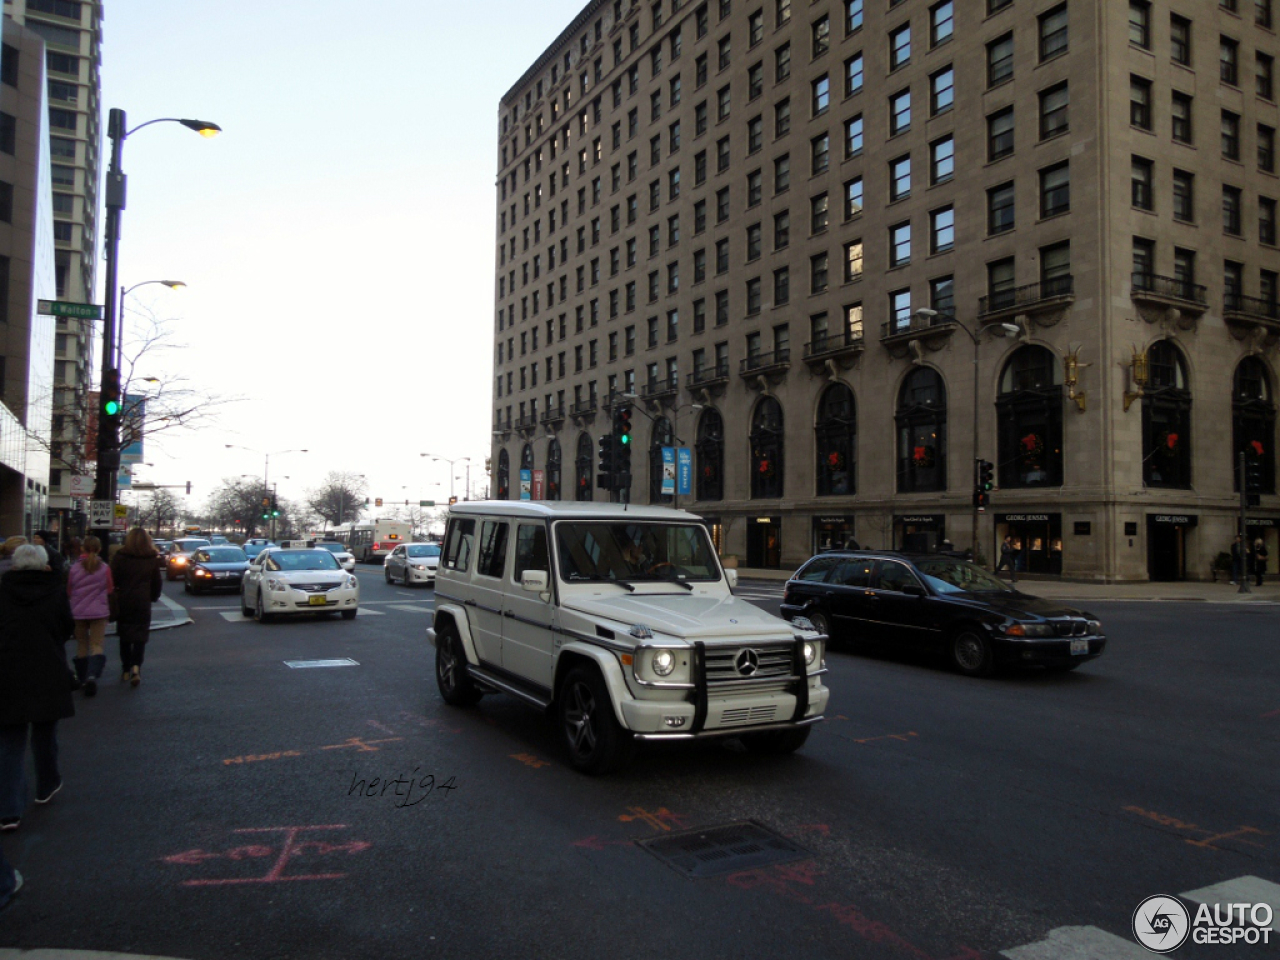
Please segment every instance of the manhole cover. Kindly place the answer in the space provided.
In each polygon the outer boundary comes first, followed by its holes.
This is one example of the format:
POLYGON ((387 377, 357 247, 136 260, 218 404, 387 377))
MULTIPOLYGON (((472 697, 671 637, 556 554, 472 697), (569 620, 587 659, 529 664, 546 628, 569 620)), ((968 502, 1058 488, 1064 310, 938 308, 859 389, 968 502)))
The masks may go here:
POLYGON ((753 821, 748 821, 721 826, 697 829, 636 842, 688 878, 702 878, 727 874, 772 864, 788 862, 811 857, 812 853, 773 831, 753 821))
POLYGON ((298 660, 283 661, 286 665, 292 669, 342 667, 360 665, 355 661, 349 658, 340 659, 298 660))

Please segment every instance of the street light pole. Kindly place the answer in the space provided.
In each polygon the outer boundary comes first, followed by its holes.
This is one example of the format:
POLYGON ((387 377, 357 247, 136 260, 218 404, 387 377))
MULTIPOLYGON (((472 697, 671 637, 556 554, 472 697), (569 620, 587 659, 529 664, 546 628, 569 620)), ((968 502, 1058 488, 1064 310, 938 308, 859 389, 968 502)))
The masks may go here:
MULTIPOLYGON (((114 108, 109 111, 107 134, 112 143, 105 189, 106 218, 104 244, 106 267, 104 290, 104 315, 101 384, 114 380, 113 372, 118 375, 117 345, 119 316, 116 295, 118 287, 118 255, 122 212, 126 205, 126 177, 121 166, 123 142, 131 134, 152 123, 174 121, 206 136, 212 136, 221 130, 216 124, 188 119, 164 118, 148 121, 131 131, 127 129, 127 119, 125 110, 114 108)), ((107 416, 101 407, 98 412, 97 459, 94 499, 114 503, 117 495, 117 473, 120 461, 118 413, 107 416)), ((106 546, 113 525, 109 524, 94 531, 106 546)))

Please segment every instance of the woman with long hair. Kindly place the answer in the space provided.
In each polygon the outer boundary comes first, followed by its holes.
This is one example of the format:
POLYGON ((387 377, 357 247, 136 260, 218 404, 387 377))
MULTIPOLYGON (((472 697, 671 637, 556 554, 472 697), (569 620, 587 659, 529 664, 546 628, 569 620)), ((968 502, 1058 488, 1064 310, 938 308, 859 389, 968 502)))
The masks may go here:
POLYGON ((163 582, 157 561, 158 553, 150 536, 143 527, 134 527, 127 534, 123 545, 111 559, 110 566, 119 598, 119 609, 117 623, 122 671, 121 680, 136 688, 141 683, 140 672, 151 623, 151 605, 161 597, 163 582))
POLYGON ((76 676, 83 686, 85 697, 93 697, 97 691, 97 683, 105 668, 106 659, 103 648, 110 608, 108 596, 115 589, 111 571, 100 555, 102 545, 98 537, 90 535, 84 539, 82 556, 69 568, 67 585, 74 621, 74 633, 77 643, 77 654, 73 659, 76 676))

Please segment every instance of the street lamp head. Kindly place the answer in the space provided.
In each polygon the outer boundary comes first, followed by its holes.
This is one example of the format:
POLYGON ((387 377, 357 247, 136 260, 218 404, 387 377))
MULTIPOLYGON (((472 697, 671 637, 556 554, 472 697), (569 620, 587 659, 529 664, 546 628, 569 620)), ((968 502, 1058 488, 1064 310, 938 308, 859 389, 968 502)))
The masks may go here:
POLYGON ((938 312, 930 308, 919 308, 914 311, 914 315, 924 318, 931 318, 937 316, 938 312))
POLYGON ((207 138, 211 138, 220 133, 222 128, 216 124, 211 122, 191 119, 179 119, 181 124, 207 138))
POLYGON ((158 282, 172 289, 185 288, 187 285, 184 281, 170 280, 162 280, 158 282))
POLYGON ((1022 331, 1016 324, 1007 322, 999 324, 1000 331, 1003 331, 1003 335, 1014 336, 1020 335, 1022 331))

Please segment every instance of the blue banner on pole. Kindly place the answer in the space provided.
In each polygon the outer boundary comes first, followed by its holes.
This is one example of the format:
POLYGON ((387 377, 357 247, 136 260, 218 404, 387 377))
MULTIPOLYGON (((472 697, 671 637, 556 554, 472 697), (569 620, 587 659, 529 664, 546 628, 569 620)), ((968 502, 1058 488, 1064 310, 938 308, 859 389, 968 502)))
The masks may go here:
POLYGON ((675 448, 663 446, 662 451, 662 457, 663 469, 661 491, 662 495, 673 495, 676 489, 675 448))
POLYGON ((677 491, 679 495, 690 495, 692 491, 692 458, 691 449, 687 447, 680 447, 677 451, 677 491))
POLYGON ((532 471, 528 469, 520 469, 520 500, 530 500, 532 496, 532 471))

